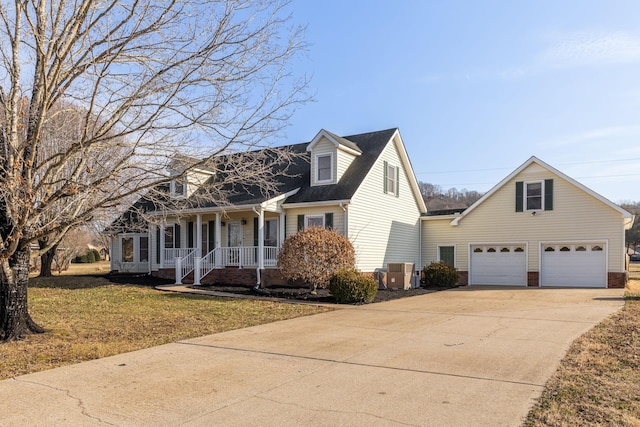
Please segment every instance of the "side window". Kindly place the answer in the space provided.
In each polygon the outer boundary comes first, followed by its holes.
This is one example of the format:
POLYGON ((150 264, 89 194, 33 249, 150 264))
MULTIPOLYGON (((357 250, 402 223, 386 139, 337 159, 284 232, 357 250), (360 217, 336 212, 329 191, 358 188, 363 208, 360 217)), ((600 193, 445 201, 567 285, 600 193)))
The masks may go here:
POLYGON ((544 210, 545 211, 553 211, 554 189, 554 179, 546 179, 543 181, 538 181, 526 182, 520 181, 516 182, 516 191, 515 210, 516 212, 544 210))
POLYGON ((526 191, 526 210, 542 210, 542 196, 543 198, 542 189, 542 182, 534 182, 530 183, 525 183, 526 191))
POLYGON ((122 262, 134 262, 134 243, 132 237, 122 237, 122 262))
POLYGON ((147 236, 141 236, 139 239, 139 262, 147 262, 149 258, 148 259, 149 253, 149 249, 148 240, 149 240, 147 236))
POLYGON ((397 196, 399 195, 399 167, 393 165, 385 161, 384 164, 384 193, 397 196))

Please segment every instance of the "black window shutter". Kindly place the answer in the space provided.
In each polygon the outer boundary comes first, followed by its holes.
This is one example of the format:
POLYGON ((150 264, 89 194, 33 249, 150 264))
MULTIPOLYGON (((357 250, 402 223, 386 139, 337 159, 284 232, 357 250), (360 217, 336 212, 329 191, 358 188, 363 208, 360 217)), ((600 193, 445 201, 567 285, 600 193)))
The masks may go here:
POLYGON ((524 183, 521 181, 517 182, 516 183, 516 196, 515 211, 518 212, 523 212, 524 192, 524 183))
POLYGON ((180 232, 180 225, 176 223, 174 228, 175 232, 174 231, 175 248, 179 248, 181 247, 180 244, 181 239, 180 232))
POLYGON ((398 197, 399 197, 399 188, 400 172, 400 168, 398 167, 396 167, 396 181, 395 186, 396 184, 395 192, 395 196, 398 197))
POLYGON ((208 232, 207 230, 208 236, 208 248, 207 248, 209 252, 215 248, 215 221, 208 221, 208 232))
POLYGON ((299 231, 304 229, 304 225, 305 219, 304 215, 298 215, 297 218, 297 230, 299 231))
POLYGON ((544 186, 545 184, 544 192, 545 190, 544 210, 547 211, 553 210, 553 179, 547 179, 546 178, 544 186))
POLYGON ((255 247, 259 246, 259 223, 258 225, 259 220, 257 216, 253 220, 254 231, 253 235, 254 239, 254 245, 255 247))
POLYGON ((325 228, 329 229, 333 229, 333 213, 326 213, 325 216, 325 228))
POLYGON ((190 248, 194 248, 194 240, 195 242, 194 235, 194 223, 190 220, 187 225, 188 225, 188 239, 187 246, 190 248))
POLYGON ((385 194, 388 193, 388 181, 387 183, 388 177, 388 162, 386 161, 384 161, 383 166, 384 167, 383 174, 383 190, 385 194))
POLYGON ((160 264, 160 233, 161 233, 160 226, 156 227, 156 263, 159 264, 160 264))

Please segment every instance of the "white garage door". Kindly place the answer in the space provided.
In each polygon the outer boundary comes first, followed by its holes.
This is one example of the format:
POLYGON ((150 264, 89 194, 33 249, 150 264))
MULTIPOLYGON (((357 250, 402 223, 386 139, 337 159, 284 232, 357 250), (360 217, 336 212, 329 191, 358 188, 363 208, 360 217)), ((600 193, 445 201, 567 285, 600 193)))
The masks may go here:
POLYGON ((606 287, 607 280, 606 257, 606 244, 602 242, 587 243, 541 244, 541 261, 540 286, 594 287, 606 287))
POLYGON ((498 244, 494 245, 471 245, 471 255, 469 285, 501 285, 526 286, 527 282, 526 257, 526 246, 523 244, 498 244))

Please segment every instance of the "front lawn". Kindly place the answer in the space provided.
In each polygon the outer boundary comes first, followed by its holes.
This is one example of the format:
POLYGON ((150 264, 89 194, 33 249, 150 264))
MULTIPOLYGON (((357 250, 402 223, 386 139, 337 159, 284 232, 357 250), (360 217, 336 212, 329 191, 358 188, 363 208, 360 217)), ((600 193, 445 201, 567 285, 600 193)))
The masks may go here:
MULTIPOLYGON (((107 279, 103 271, 95 275, 64 275, 51 278, 34 278, 30 279, 29 294, 30 312, 35 321, 50 331, 44 334, 27 336, 23 341, 0 344, 0 380, 33 372, 200 336, 327 311, 326 307, 237 299, 226 299, 161 292, 150 287, 128 284, 114 284, 107 279)), ((87 273, 95 273, 99 265, 94 265, 93 269, 85 265, 80 267, 87 273)))
POLYGON ((640 426, 640 262, 630 266, 632 276, 626 291, 627 299, 624 308, 579 338, 573 343, 558 370, 546 385, 541 397, 525 422, 525 426, 567 426, 590 425, 617 426, 640 426))

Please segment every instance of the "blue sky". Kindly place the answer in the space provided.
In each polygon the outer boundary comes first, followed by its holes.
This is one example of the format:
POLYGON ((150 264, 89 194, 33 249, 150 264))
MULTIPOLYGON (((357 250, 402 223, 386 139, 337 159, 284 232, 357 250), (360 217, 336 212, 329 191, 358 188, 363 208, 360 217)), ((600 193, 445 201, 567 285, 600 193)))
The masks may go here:
POLYGON ((307 55, 295 64, 296 73, 311 75, 310 92, 316 100, 297 109, 286 134, 288 143, 310 141, 322 127, 342 136, 394 127, 399 127, 418 180, 452 188, 486 191, 534 155, 616 203, 627 200, 640 201, 640 13, 640 1, 609 0, 463 1, 294 0, 290 7, 294 23, 308 25, 307 39, 310 44, 307 55))

